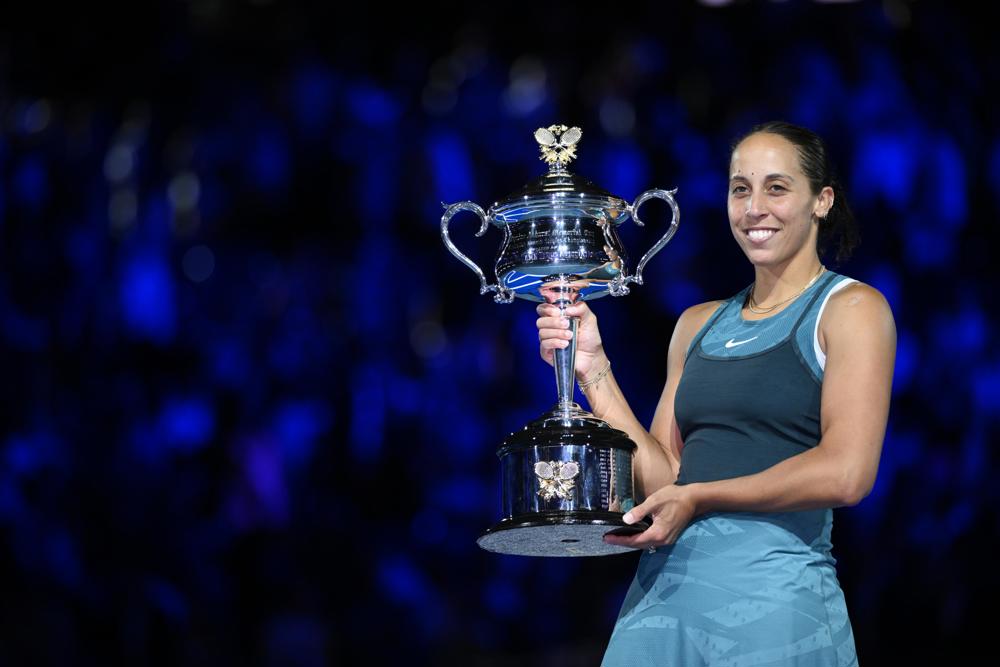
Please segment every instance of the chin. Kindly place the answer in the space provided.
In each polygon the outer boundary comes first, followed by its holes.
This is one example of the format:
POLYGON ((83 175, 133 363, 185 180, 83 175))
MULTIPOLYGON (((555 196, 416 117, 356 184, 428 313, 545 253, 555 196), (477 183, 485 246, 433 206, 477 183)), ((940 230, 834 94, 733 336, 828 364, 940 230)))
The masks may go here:
POLYGON ((775 253, 769 249, 764 249, 742 246, 742 250, 749 261, 755 264, 765 264, 773 262, 775 259, 775 253))
POLYGON ((751 251, 745 253, 749 262, 755 266, 764 267, 781 264, 781 260, 772 253, 766 253, 751 251))

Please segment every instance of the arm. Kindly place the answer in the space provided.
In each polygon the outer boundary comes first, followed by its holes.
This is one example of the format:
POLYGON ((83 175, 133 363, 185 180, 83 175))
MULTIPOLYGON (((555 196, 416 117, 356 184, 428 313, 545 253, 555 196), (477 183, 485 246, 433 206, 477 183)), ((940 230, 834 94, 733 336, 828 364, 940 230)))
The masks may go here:
MULTIPOLYGON (((669 346, 667 380, 659 401, 650 430, 646 430, 634 415, 611 371, 602 378, 582 389, 594 415, 627 434, 638 445, 632 460, 637 498, 643 499, 658 489, 674 485, 679 470, 681 439, 673 414, 674 395, 682 373, 687 348, 693 337, 722 302, 714 301, 693 306, 684 311, 676 323, 669 346)), ((595 315, 583 301, 565 309, 567 317, 579 317, 576 366, 578 380, 585 384, 609 364, 602 345, 595 315)), ((570 335, 555 306, 541 303, 537 308, 541 356, 551 365, 553 350, 568 347, 570 335)))
POLYGON ((882 294, 870 286, 856 283, 831 297, 821 325, 827 356, 821 399, 821 440, 814 448, 785 460, 757 474, 709 483, 690 485, 697 513, 715 510, 784 511, 854 505, 870 493, 875 481, 888 415, 895 355, 896 335, 892 312, 882 294))
POLYGON ((882 294, 870 286, 857 284, 843 290, 831 297, 821 323, 821 345, 825 345, 827 357, 821 399, 821 440, 815 447, 756 474, 719 481, 664 487, 626 516, 626 522, 652 513, 655 524, 642 534, 628 538, 608 536, 607 541, 637 547, 673 542, 693 516, 715 510, 754 511, 794 511, 856 504, 869 493, 874 483, 887 421, 895 354, 896 334, 892 313, 882 294))
MULTIPOLYGON (((636 482, 636 497, 643 500, 656 490, 675 482, 679 471, 682 442, 673 412, 674 396, 682 374, 687 348, 694 336, 715 310, 721 302, 713 301, 694 306, 684 311, 676 323, 669 345, 666 381, 648 433, 635 416, 610 371, 602 380, 582 390, 594 414, 627 433, 639 445, 633 458, 633 469, 636 482)), ((607 360, 601 351, 602 359, 595 368, 603 368, 607 360)))
MULTIPOLYGON (((607 422, 613 427, 625 432, 637 445, 633 458, 633 469, 636 499, 644 499, 652 492, 675 481, 678 460, 671 445, 660 440, 645 429, 635 416, 610 370, 606 376, 590 386, 582 389, 594 415, 607 422)), ((607 362, 605 356, 599 367, 603 368, 607 362)))

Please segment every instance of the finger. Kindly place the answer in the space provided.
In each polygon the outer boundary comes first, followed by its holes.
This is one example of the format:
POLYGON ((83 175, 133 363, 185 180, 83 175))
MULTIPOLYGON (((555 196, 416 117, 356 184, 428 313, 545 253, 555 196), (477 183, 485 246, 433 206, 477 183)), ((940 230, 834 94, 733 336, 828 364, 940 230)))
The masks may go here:
POLYGON ((539 317, 536 321, 536 327, 541 328, 561 329, 565 329, 569 327, 569 319, 558 317, 539 317))
POLYGON ((545 328, 539 330, 539 340, 552 339, 570 340, 573 336, 572 331, 564 329, 545 328))
POLYGON ((561 308, 552 304, 542 303, 536 306, 536 311, 539 315, 556 316, 564 313, 576 317, 580 317, 591 312, 586 303, 581 301, 561 308))
POLYGON ((631 524, 637 522, 648 514, 650 508, 647 507, 648 499, 647 500, 634 507, 623 515, 623 521, 627 524, 631 524))
POLYGON ((564 349, 568 347, 570 343, 567 339, 548 338, 540 341, 540 346, 543 351, 552 351, 558 349, 564 349))
POLYGON ((581 318, 585 313, 583 304, 573 304, 575 305, 568 306, 564 309, 555 309, 552 315, 581 318))

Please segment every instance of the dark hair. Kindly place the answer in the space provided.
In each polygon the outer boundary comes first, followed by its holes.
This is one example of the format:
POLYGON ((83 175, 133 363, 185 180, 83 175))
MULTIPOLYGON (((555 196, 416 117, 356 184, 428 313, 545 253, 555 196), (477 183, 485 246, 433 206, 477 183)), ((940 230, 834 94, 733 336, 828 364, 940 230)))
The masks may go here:
POLYGON ((772 121, 755 126, 732 144, 731 154, 742 141, 756 133, 767 133, 779 135, 796 146, 799 156, 800 167, 809 180, 812 193, 817 195, 825 186, 830 186, 835 192, 834 202, 826 217, 820 220, 817 244, 817 251, 822 256, 831 244, 836 244, 835 262, 839 263, 847 260, 860 242, 860 234, 856 220, 851 210, 824 143, 817 134, 808 129, 782 121, 772 121))

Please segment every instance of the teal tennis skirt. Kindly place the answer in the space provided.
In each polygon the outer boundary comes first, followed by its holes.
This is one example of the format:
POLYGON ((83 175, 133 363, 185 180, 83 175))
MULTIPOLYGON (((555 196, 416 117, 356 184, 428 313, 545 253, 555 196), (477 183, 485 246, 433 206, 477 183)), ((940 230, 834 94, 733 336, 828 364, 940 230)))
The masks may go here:
POLYGON ((697 517, 682 533, 675 544, 658 548, 654 554, 643 550, 634 579, 626 595, 602 662, 602 667, 742 667, 746 666, 819 667, 847 667, 858 664, 851 625, 831 552, 832 509, 779 513, 716 512, 697 517))

